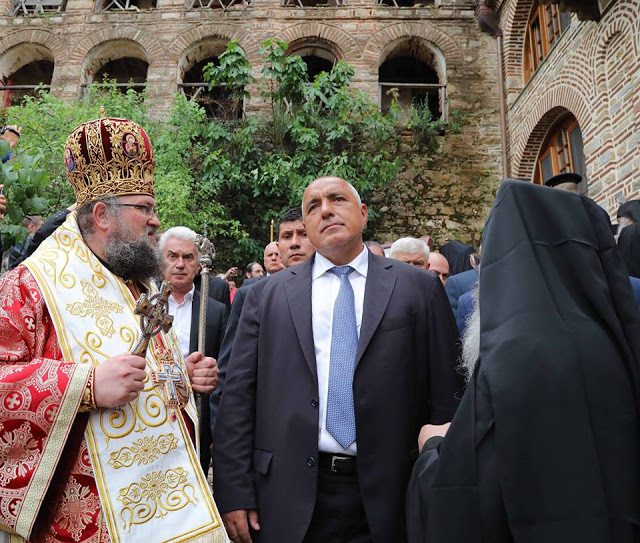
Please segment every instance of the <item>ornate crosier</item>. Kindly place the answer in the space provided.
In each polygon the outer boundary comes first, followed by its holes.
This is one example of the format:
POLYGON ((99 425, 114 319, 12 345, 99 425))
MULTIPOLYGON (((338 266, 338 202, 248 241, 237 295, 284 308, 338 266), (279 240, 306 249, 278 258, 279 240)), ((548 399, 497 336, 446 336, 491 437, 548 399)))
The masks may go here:
MULTIPOLYGON (((207 309, 208 299, 209 277, 213 267, 213 261, 215 257, 215 249, 212 242, 206 238, 206 226, 205 229, 205 235, 197 235, 195 241, 196 247, 199 252, 199 262, 201 269, 200 313, 198 337, 198 351, 204 355, 206 334, 207 309)), ((202 420, 202 410, 203 394, 199 393, 196 396, 196 403, 198 416, 200 421, 202 420)))

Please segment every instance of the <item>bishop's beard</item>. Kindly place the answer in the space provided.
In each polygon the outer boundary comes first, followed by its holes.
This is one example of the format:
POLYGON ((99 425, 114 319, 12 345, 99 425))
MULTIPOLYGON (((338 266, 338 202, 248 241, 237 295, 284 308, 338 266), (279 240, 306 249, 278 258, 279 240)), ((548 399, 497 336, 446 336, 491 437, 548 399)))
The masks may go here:
POLYGON ((112 273, 126 280, 141 281, 152 279, 163 279, 163 264, 161 256, 158 250, 149 240, 147 236, 136 240, 128 240, 121 230, 113 234, 105 244, 104 251, 105 259, 112 273))

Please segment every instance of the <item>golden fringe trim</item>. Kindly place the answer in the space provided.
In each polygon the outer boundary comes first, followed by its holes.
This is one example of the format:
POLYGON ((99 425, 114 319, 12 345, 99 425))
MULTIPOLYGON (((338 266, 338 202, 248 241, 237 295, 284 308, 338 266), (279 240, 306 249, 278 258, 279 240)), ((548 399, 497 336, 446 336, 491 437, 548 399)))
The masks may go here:
POLYGON ((187 540, 185 540, 189 543, 230 543, 224 527, 219 527, 214 530, 187 540))

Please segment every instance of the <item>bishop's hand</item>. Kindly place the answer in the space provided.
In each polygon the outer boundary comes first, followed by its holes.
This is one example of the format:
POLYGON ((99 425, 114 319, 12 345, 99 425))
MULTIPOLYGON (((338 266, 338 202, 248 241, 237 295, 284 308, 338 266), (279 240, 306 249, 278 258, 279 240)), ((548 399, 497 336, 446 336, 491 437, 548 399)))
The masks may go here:
POLYGON ((197 393, 210 394, 214 390, 218 383, 219 373, 217 362, 213 357, 204 357, 202 353, 196 351, 190 354, 185 360, 193 391, 197 393))
POLYGON ((123 353, 107 360, 96 367, 94 371, 94 381, 93 390, 96 407, 112 408, 120 406, 135 400, 144 387, 143 382, 146 376, 145 370, 146 362, 145 358, 128 353, 123 353))

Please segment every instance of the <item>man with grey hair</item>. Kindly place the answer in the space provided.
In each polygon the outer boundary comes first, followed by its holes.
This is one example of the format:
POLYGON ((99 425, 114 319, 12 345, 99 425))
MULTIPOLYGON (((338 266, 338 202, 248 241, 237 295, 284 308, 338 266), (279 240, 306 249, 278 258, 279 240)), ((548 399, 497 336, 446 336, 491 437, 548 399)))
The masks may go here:
MULTIPOLYGON (((172 292, 169 298, 169 311, 174 317, 173 326, 179 341, 181 351, 184 357, 198 350, 198 338, 200 318, 200 291, 194 287, 194 280, 200 270, 198 249, 195 244, 196 232, 186 227, 178 226, 169 229, 161 237, 158 243, 165 264, 164 279, 172 285, 172 292)), ((206 312, 206 323, 204 355, 217 359, 222 341, 228 316, 227 307, 222 303, 208 296, 206 312)), ((202 403, 202 419, 200 423, 200 462, 205 474, 209 471, 211 455, 211 433, 209 402, 208 395, 202 403)))
POLYGON ((429 270, 429 255, 430 251, 427 243, 420 239, 409 237, 397 239, 391 246, 389 256, 393 259, 402 261, 408 264, 425 269, 429 270))

